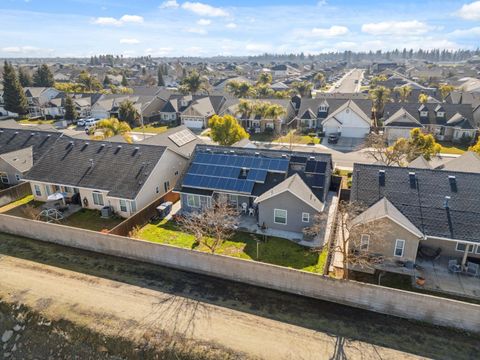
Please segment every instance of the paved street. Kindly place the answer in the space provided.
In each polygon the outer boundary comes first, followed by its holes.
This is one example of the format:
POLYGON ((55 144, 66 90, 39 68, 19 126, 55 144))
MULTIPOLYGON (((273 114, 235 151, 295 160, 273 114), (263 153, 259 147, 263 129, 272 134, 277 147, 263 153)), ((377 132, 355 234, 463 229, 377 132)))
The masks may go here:
POLYGON ((348 93, 359 92, 361 85, 361 81, 363 77, 363 70, 359 69, 354 69, 349 72, 333 86, 331 88, 328 92, 337 93, 348 93), (355 81, 359 81, 356 84, 355 81))

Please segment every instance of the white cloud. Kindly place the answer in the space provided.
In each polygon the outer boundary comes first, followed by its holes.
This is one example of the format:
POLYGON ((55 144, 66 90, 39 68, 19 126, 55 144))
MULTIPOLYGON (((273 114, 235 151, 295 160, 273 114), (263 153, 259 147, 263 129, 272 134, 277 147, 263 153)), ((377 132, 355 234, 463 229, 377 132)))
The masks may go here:
POLYGON ((327 0, 320 0, 317 2, 317 6, 319 6, 319 7, 327 5, 327 0))
POLYGON ((161 47, 163 48, 155 49, 149 48, 145 50, 145 53, 149 55, 156 56, 165 56, 169 54, 173 51, 173 48, 167 47, 161 47))
POLYGON ((180 6, 176 0, 170 0, 162 3, 159 7, 159 8, 164 9, 175 9, 179 7, 180 6))
POLYGON ((0 49, 4 52, 11 53, 17 53, 21 52, 21 48, 19 47, 13 46, 11 47, 7 47, 0 49))
POLYGON ((188 2, 188 1, 182 4, 182 8, 189 11, 201 16, 214 17, 224 17, 229 16, 228 12, 221 8, 216 7, 206 4, 198 2, 188 2))
POLYGON ((384 35, 417 35, 426 33, 434 28, 424 23, 417 20, 412 20, 410 21, 388 21, 376 23, 371 23, 363 24, 361 28, 362 32, 377 36, 384 35))
POLYGON ((134 15, 123 15, 120 19, 121 22, 126 23, 142 23, 144 22, 144 18, 142 16, 134 15))
POLYGON ((118 19, 111 17, 100 17, 93 19, 93 23, 98 25, 109 26, 121 26, 126 23, 143 23, 144 19, 142 16, 134 15, 124 15, 119 19, 118 19))
POLYGON ((471 38, 480 37, 480 27, 472 27, 474 28, 466 29, 462 30, 458 29, 448 34, 450 36, 456 38, 471 38))
POLYGON ((347 27, 334 25, 329 28, 314 28, 311 30, 311 34, 316 36, 328 38, 333 37, 344 35, 348 33, 349 31, 347 27))
POLYGON ((480 20, 480 1, 476 1, 469 4, 464 4, 458 12, 457 11, 458 16, 462 17, 463 19, 470 20, 480 20))
POLYGON ((30 46, 26 45, 28 46, 12 46, 1 48, 0 47, 0 52, 2 52, 12 54, 33 54, 31 53, 38 54, 49 54, 53 53, 54 49, 42 49, 34 46, 30 46))
POLYGON ((138 44, 141 42, 137 39, 133 38, 122 38, 121 40, 120 38, 120 43, 123 44, 138 44))
POLYGON ((273 48, 272 47, 270 44, 258 43, 248 43, 245 47, 246 50, 250 53, 260 53, 271 52, 273 48))
POLYGON ((227 28, 232 29, 236 28, 237 26, 237 24, 233 23, 228 23, 226 26, 227 28))
POLYGON ((188 28, 184 31, 190 32, 188 33, 193 33, 202 35, 206 35, 207 33, 207 31, 203 28, 188 28))
POLYGON ((211 24, 211 20, 207 19, 201 19, 197 21, 197 24, 202 26, 206 26, 211 24))
POLYGON ((97 17, 99 18, 95 18, 93 21, 94 24, 103 25, 111 25, 118 26, 122 25, 122 22, 112 17, 97 17))

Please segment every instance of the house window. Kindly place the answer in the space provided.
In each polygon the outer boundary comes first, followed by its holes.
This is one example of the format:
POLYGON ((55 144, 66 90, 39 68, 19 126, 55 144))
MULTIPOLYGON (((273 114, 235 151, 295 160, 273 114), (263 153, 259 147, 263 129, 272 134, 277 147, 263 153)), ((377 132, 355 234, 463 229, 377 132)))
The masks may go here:
POLYGON ((179 170, 175 171, 175 176, 176 176, 180 173, 177 171, 179 170))
POLYGON ((189 207, 196 208, 200 208, 200 197, 197 195, 189 195, 191 194, 187 195, 187 204, 189 207))
POLYGON ((395 245, 394 256, 399 257, 403 257, 404 254, 405 240, 397 239, 395 245))
MULTIPOLYGON (((463 252, 465 252, 467 244, 465 243, 457 243, 456 247, 456 251, 463 252)), ((468 244, 468 251, 469 253, 473 253, 473 248, 475 247, 471 244, 468 244)))
POLYGON ((97 192, 93 192, 92 195, 94 204, 98 206, 104 206, 104 204, 103 195, 101 193, 97 192))
POLYGON ((5 184, 8 184, 9 183, 9 179, 7 174, 3 172, 1 172, 0 175, 0 181, 5 184))
POLYGON ((34 187, 35 195, 40 197, 41 196, 42 196, 41 190, 39 185, 34 185, 34 187))
POLYGON ((155 191, 158 195, 159 191, 159 187, 157 185, 155 191))
POLYGON ((21 175, 19 174, 15 174, 15 177, 16 181, 20 181, 21 179, 21 175))
POLYGON ((302 215, 302 222, 307 223, 311 222, 310 221, 310 214, 308 213, 303 212, 302 215))
POLYGON ((127 212, 127 204, 126 200, 120 199, 119 201, 120 207, 120 211, 123 212, 127 212))
POLYGON ((445 114, 444 112, 437 112, 437 117, 443 118, 445 114))
POLYGON ((228 194, 227 195, 227 202, 231 205, 235 207, 239 206, 238 205, 238 195, 228 194))
POLYGON ((364 251, 368 251, 370 237, 371 236, 367 234, 363 234, 361 235, 360 246, 360 250, 364 251))
POLYGON ((165 181, 167 182, 164 182, 164 191, 167 192, 168 192, 168 191, 170 187, 169 181, 165 181))
POLYGON ((131 213, 135 213, 137 210, 136 206, 136 202, 133 200, 131 201, 130 202, 130 209, 131 213))
POLYGON ((421 117, 428 117, 428 111, 421 111, 420 114, 421 117))
POLYGON ((64 189, 66 193, 73 193, 73 188, 68 186, 65 186, 64 189))
POLYGON ((286 225, 287 223, 287 210, 279 209, 274 209, 274 223, 286 225))

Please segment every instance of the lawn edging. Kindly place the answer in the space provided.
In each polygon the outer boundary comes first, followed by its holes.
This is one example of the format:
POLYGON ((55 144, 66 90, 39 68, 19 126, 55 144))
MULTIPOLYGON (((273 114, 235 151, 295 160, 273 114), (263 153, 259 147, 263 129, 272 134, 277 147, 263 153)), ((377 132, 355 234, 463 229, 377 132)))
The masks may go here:
POLYGON ((480 332, 480 305, 416 293, 348 280, 339 280, 316 274, 280 266, 192 250, 109 234, 91 231, 0 214, 0 231, 15 235, 110 255, 122 257, 216 277, 333 302, 386 314, 474 332, 480 332))

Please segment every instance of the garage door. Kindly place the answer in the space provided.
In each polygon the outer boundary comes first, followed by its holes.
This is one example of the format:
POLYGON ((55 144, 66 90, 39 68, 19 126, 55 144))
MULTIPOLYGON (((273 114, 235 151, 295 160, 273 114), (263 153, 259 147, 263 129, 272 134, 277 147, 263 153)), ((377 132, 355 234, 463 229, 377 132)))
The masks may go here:
POLYGON ((203 120, 201 119, 185 119, 183 124, 189 128, 196 129, 201 129, 203 126, 203 120))
POLYGON ((387 139, 390 141, 394 141, 400 138, 409 138, 410 134, 410 128, 390 128, 386 127, 386 131, 387 139))
POLYGON ((363 127, 365 128, 359 127, 342 127, 340 131, 341 131, 341 136, 343 137, 362 138, 366 136, 370 132, 370 128, 368 127, 363 127))

